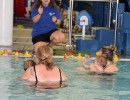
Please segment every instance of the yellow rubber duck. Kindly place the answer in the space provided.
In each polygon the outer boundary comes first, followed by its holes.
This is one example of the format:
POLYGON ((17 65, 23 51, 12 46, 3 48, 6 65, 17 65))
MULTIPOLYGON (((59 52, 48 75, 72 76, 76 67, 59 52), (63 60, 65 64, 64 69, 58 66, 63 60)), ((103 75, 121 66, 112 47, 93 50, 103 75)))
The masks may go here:
POLYGON ((3 53, 4 52, 0 51, 0 55, 3 55, 3 53))
POLYGON ((24 54, 20 52, 19 55, 20 56, 24 56, 24 54))
POLYGON ((100 55, 100 51, 97 51, 96 54, 96 56, 99 56, 100 55))
POLYGON ((82 56, 80 52, 77 57, 77 58, 79 61, 82 60, 82 56))
POLYGON ((15 55, 15 51, 14 52, 13 50, 12 55, 15 55))
POLYGON ((15 53, 15 56, 19 56, 19 52, 17 50, 15 53))
POLYGON ((119 61, 119 59, 118 55, 115 54, 113 57, 113 61, 115 62, 119 61))
POLYGON ((27 50, 24 55, 26 57, 31 57, 31 55, 27 50))
POLYGON ((3 53, 4 54, 8 54, 8 50, 4 50, 3 53))

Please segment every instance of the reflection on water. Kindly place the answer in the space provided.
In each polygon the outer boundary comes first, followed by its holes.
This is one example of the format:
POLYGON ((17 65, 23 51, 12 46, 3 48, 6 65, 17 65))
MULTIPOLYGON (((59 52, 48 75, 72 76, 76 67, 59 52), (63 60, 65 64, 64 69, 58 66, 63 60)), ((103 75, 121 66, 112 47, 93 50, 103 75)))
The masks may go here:
MULTIPOLYGON (((130 62, 118 62, 117 64, 119 67, 120 71, 117 73, 113 75, 91 75, 87 73, 83 72, 80 72, 74 69, 79 66, 81 64, 77 61, 72 59, 68 61, 64 61, 63 59, 56 59, 54 60, 56 65, 58 66, 64 71, 68 78, 68 82, 67 82, 60 87, 60 83, 54 84, 38 84, 37 86, 33 85, 30 85, 26 82, 20 81, 19 77, 23 72, 23 62, 25 58, 20 58, 16 59, 15 57, 4 57, 0 56, 0 81, 1 79, 0 86, 0 96, 1 100, 51 100, 99 100, 130 100, 130 90, 129 86, 130 80, 130 62)), ((86 62, 90 63, 93 61, 88 61, 86 62)), ((26 58, 26 59, 30 59, 31 58, 26 58)))

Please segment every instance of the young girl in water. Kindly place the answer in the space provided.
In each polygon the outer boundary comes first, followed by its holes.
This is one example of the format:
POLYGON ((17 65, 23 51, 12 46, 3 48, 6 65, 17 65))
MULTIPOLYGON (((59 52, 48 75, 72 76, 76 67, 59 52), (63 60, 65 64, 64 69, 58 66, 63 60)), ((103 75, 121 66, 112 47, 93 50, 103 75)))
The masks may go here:
POLYGON ((82 63, 82 67, 76 68, 78 70, 83 71, 90 70, 88 71, 98 74, 104 73, 103 72, 107 64, 107 60, 106 57, 102 56, 97 56, 94 63, 93 63, 89 65, 87 65, 84 61, 80 62, 82 63))

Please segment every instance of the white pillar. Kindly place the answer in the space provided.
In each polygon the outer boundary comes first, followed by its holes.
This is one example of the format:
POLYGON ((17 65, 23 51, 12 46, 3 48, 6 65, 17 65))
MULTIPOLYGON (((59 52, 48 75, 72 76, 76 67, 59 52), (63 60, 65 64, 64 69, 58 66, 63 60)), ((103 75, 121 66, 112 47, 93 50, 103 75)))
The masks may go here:
POLYGON ((13 38, 12 40, 13 36, 13 0, 0 0, 0 46, 12 46, 12 42, 13 38))

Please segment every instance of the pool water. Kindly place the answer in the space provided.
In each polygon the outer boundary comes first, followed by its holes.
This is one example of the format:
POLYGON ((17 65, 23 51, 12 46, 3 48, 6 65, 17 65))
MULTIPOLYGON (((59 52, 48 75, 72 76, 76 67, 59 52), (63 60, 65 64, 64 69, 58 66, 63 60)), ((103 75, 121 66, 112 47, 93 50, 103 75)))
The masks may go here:
MULTIPOLYGON (((79 62, 76 60, 72 59, 68 61, 64 61, 63 59, 54 59, 56 65, 60 67, 64 71, 67 76, 69 80, 65 83, 68 87, 53 89, 36 89, 32 88, 27 85, 24 84, 19 78, 20 75, 24 72, 23 67, 23 61, 30 58, 24 58, 6 57, 0 56, 0 99, 3 100, 130 100, 130 62, 126 61, 116 63, 119 67, 120 71, 115 75, 107 76, 106 74, 105 76, 99 75, 93 75, 75 70, 76 67, 80 66, 79 62)), ((92 61, 87 61, 90 62, 92 61)))

